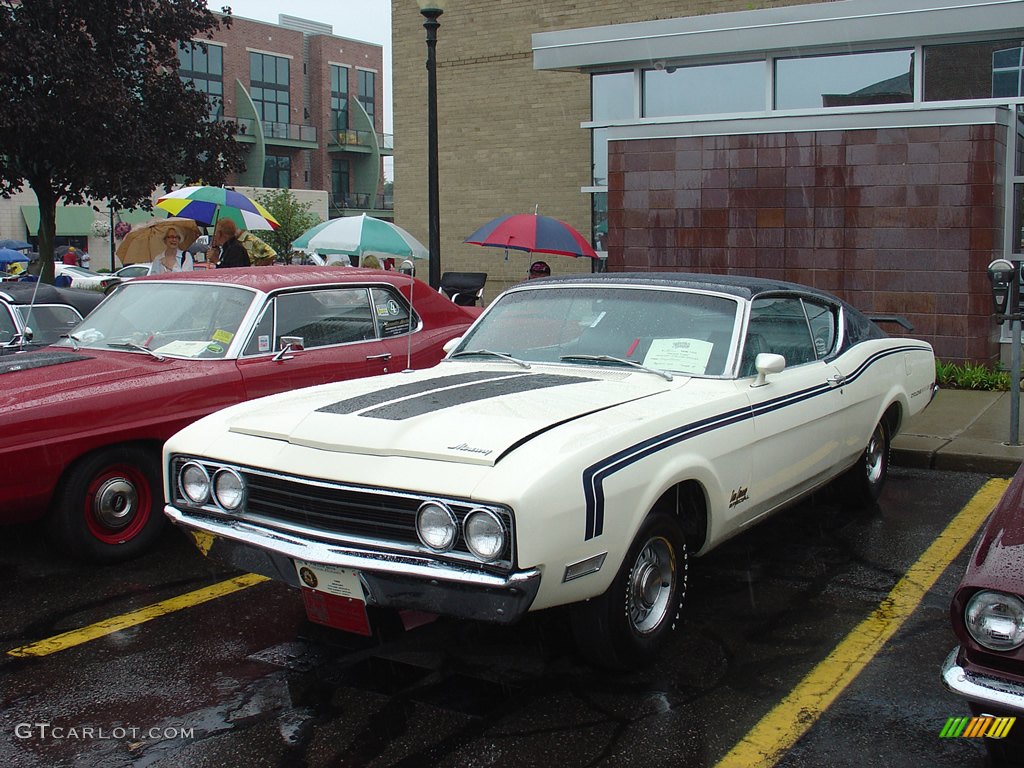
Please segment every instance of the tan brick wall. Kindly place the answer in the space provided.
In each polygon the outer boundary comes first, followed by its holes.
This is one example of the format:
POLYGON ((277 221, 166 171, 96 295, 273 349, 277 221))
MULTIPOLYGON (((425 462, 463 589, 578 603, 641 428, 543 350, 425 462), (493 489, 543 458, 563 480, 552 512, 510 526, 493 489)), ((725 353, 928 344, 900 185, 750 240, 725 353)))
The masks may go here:
MULTIPOLYGON (((580 123, 589 119, 589 77, 579 74, 533 70, 531 34, 554 30, 750 9, 760 5, 776 7, 800 2, 751 3, 747 0, 653 0, 634 4, 597 0, 584 3, 573 0, 458 0, 440 18, 437 50, 438 74, 441 271, 486 271, 489 275, 484 298, 493 298, 499 291, 524 278, 532 257, 513 253, 507 263, 501 250, 463 244, 462 240, 490 218, 506 213, 541 213, 565 220, 589 237, 590 201, 579 189, 590 184, 590 141, 580 123)), ((404 0, 392 0, 394 137, 395 141, 395 221, 426 243, 428 239, 425 33, 416 4, 404 0)), ((589 261, 553 256, 548 260, 555 274, 590 270, 589 261)))

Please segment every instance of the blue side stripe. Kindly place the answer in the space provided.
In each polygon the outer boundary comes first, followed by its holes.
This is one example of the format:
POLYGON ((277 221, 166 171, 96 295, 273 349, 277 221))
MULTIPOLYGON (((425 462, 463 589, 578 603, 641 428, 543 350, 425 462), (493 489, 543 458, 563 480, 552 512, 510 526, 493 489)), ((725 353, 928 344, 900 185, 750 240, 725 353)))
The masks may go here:
MULTIPOLYGON (((748 406, 681 426, 643 441, 611 455, 586 468, 583 472, 582 479, 586 511, 585 530, 585 541, 602 535, 605 509, 605 500, 603 485, 605 479, 619 471, 647 457, 697 436, 801 403, 836 389, 827 382, 762 403, 755 407, 748 406)), ((906 346, 873 353, 845 379, 843 386, 848 385, 864 375, 873 364, 889 356, 910 351, 922 351, 920 347, 906 346)))

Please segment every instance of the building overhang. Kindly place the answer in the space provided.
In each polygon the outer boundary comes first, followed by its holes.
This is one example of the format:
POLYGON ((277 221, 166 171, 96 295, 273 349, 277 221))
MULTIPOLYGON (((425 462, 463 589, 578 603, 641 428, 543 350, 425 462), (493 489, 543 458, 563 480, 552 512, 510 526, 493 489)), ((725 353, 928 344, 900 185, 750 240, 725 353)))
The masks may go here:
POLYGON ((608 128, 608 141, 752 134, 818 132, 828 131, 987 125, 1010 126, 1014 117, 1006 106, 960 106, 891 110, 865 110, 830 113, 779 115, 741 115, 711 119, 681 118, 633 121, 627 124, 613 125, 608 128))
POLYGON ((894 46, 924 39, 934 42, 1001 37, 1024 26, 1024 0, 840 0, 829 2, 536 33, 531 36, 535 69, 579 71, 661 61, 710 61, 726 57, 735 60, 747 53, 759 59, 767 53, 826 48, 851 43, 862 49, 866 46, 894 46))

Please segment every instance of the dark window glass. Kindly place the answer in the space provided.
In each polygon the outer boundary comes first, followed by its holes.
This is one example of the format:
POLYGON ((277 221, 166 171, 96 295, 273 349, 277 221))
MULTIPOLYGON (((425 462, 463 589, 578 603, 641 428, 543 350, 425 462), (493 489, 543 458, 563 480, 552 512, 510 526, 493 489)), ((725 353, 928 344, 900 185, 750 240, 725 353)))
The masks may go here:
POLYGON ((923 80, 924 86, 923 100, 928 101, 962 100, 991 98, 995 96, 1019 96, 1020 40, 1003 40, 973 43, 924 46, 923 80), (1000 93, 1000 89, 1011 89, 1014 93, 1000 93), (1011 63, 1016 56, 1017 64, 1011 63))
POLYGON ((775 109, 827 108, 873 104, 913 102, 913 52, 909 50, 889 51, 778 59, 775 64, 775 109))
POLYGON ((330 94, 331 126, 333 130, 345 130, 349 127, 348 108, 348 69, 337 65, 331 65, 331 90, 330 94))
POLYGON ((250 94, 260 118, 264 123, 264 132, 269 137, 287 137, 290 119, 289 70, 289 62, 287 58, 258 53, 250 53, 250 94))
POLYGON ((364 70, 358 70, 358 83, 359 85, 358 98, 368 115, 372 125, 375 121, 375 73, 364 70))
POLYGON ((332 204, 336 207, 347 207, 350 187, 350 162, 346 159, 336 159, 332 161, 331 178, 331 184, 332 204))
POLYGON ((281 155, 271 155, 267 154, 265 160, 263 186, 271 188, 280 188, 285 189, 290 188, 290 157, 281 155))
POLYGON ((191 81, 196 89, 207 94, 210 107, 210 117, 215 120, 223 115, 223 50, 218 46, 207 44, 205 53, 200 43, 185 43, 179 47, 179 75, 183 81, 191 81))

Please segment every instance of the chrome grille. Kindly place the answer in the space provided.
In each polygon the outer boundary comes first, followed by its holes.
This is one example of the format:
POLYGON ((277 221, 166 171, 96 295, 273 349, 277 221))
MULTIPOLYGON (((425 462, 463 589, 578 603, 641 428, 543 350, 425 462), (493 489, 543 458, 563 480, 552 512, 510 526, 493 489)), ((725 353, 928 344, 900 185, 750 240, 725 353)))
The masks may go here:
POLYGON ((419 553, 434 558, 475 564, 490 570, 508 571, 514 562, 514 533, 513 516, 507 508, 446 497, 422 495, 392 489, 372 488, 339 484, 316 479, 282 475, 216 461, 175 456, 171 463, 174 480, 175 504, 183 508, 194 508, 178 490, 178 479, 181 468, 187 461, 197 461, 205 466, 211 474, 221 467, 230 466, 242 475, 245 485, 245 501, 241 511, 229 513, 212 503, 204 504, 200 509, 205 512, 334 543, 341 543, 367 548, 419 553), (417 509, 426 500, 442 501, 452 509, 460 525, 472 510, 483 507, 498 515, 508 532, 506 548, 499 558, 486 565, 470 552, 461 533, 453 549, 441 555, 431 552, 420 543, 415 526, 417 509))

